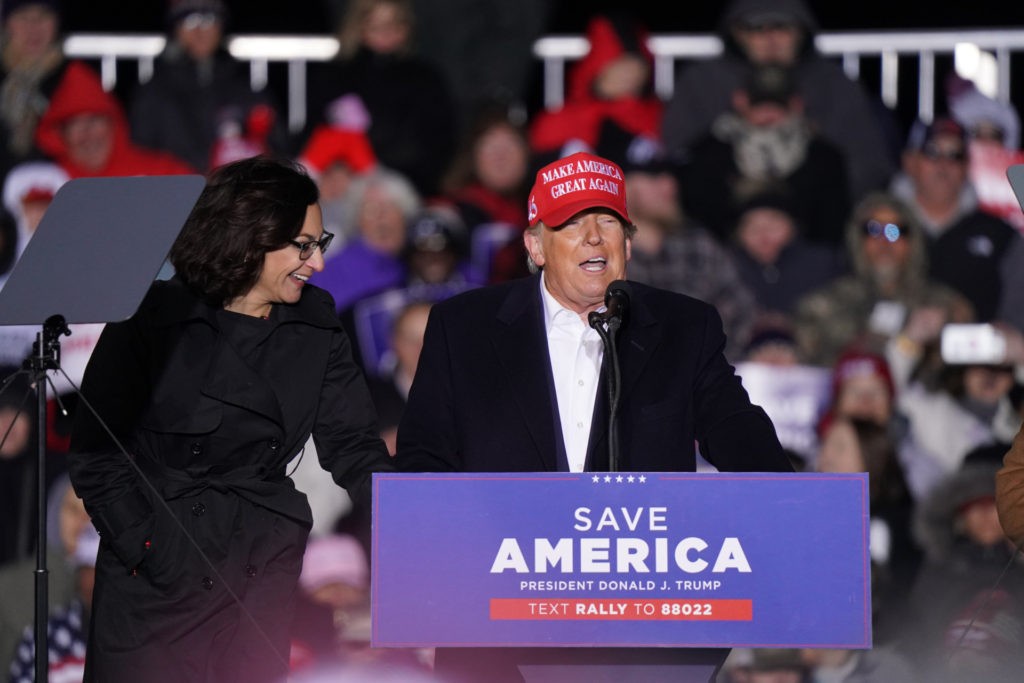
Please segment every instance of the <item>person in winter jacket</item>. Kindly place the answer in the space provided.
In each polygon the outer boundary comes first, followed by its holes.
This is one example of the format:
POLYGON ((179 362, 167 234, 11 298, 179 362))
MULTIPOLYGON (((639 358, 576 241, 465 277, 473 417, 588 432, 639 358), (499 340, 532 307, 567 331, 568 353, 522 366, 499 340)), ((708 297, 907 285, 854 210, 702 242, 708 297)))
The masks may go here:
POLYGON ((831 366, 849 346, 877 352, 885 352, 892 342, 899 342, 900 359, 887 354, 897 376, 897 384, 902 384, 924 344, 935 340, 944 322, 972 322, 975 314, 969 302, 956 292, 929 279, 925 237, 911 210, 893 196, 877 193, 867 197, 856 207, 846 228, 846 244, 852 272, 834 280, 823 288, 810 292, 797 302, 795 317, 795 333, 803 356, 812 364, 831 366))
POLYGON ((438 70, 412 53, 414 17, 411 0, 350 0, 339 34, 341 48, 338 59, 310 68, 310 129, 324 123, 365 132, 381 165, 396 170, 408 178, 423 197, 438 194, 440 181, 454 152, 457 126, 455 110, 449 85, 438 70))
POLYGON ((155 63, 152 79, 136 89, 129 106, 131 135, 136 144, 173 154, 201 172, 241 158, 269 152, 284 153, 288 145, 287 134, 274 104, 266 94, 253 92, 246 69, 224 49, 222 44, 227 12, 222 0, 172 0, 167 17, 171 35, 166 48, 155 63))
POLYGON ((840 66, 822 56, 815 48, 814 37, 820 27, 805 0, 733 0, 722 14, 719 29, 724 45, 724 52, 718 57, 697 62, 681 71, 662 122, 663 141, 671 154, 685 153, 693 143, 708 130, 716 117, 730 108, 732 94, 742 83, 744 72, 752 66, 771 65, 794 68, 799 93, 804 98, 806 115, 824 138, 839 148, 847 159, 850 198, 855 201, 870 191, 884 188, 895 169, 895 153, 887 140, 882 123, 890 115, 873 101, 861 86, 847 77, 840 66))
POLYGON ((570 72, 565 105, 558 110, 538 113, 529 131, 530 145, 538 159, 535 165, 540 166, 573 152, 584 150, 603 153, 606 138, 625 135, 659 138, 663 103, 653 94, 652 81, 653 58, 646 45, 647 33, 643 27, 621 15, 596 16, 585 31, 591 50, 570 72))
POLYGON ((71 478, 101 536, 85 680, 91 682, 279 683, 287 672, 291 616, 312 516, 306 495, 296 489, 286 469, 312 435, 320 465, 359 502, 368 503, 371 472, 391 470, 388 452, 377 434, 375 411, 329 295, 306 281, 325 266, 321 255, 332 237, 323 231, 315 183, 294 165, 257 156, 215 169, 170 253, 176 276, 155 283, 131 319, 107 325, 90 359, 81 388, 97 415, 78 411, 72 434, 71 478))
POLYGON ((104 91, 98 77, 87 65, 76 62, 69 65, 56 89, 36 131, 36 140, 39 148, 62 167, 71 178, 106 176, 162 175, 185 174, 195 172, 186 163, 166 153, 144 149, 131 142, 126 118, 122 106, 113 95, 104 91))

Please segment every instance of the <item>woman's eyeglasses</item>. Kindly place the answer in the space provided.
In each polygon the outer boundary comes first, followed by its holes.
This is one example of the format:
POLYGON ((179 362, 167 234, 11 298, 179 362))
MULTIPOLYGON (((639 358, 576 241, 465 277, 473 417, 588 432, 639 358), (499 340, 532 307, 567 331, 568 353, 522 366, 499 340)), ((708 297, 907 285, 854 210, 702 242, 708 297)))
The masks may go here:
POLYGON ((865 236, 873 238, 880 238, 892 243, 909 236, 910 232, 908 228, 894 223, 884 223, 872 219, 865 222, 862 227, 865 236))
POLYGON ((312 256, 315 248, 319 247, 323 254, 327 249, 334 237, 333 233, 324 232, 318 240, 313 240, 302 242, 294 240, 289 240, 289 243, 299 249, 299 256, 301 260, 306 260, 312 256))

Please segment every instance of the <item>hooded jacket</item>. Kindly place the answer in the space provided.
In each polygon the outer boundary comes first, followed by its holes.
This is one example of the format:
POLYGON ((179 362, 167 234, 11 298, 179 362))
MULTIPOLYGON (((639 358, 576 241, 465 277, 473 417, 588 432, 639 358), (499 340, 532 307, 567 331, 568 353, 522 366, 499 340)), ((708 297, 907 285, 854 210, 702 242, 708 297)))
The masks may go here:
POLYGON ((557 151, 568 142, 578 140, 593 149, 597 148, 601 140, 603 126, 614 126, 629 134, 658 138, 663 104, 649 92, 637 97, 627 97, 613 100, 599 99, 594 89, 597 78, 607 65, 625 53, 633 53, 641 56, 653 69, 653 58, 646 46, 647 32, 607 17, 596 17, 590 23, 586 34, 591 50, 574 68, 570 74, 566 104, 557 111, 540 113, 531 128, 529 135, 531 148, 538 153, 557 151))
MULTIPOLYGON (((885 194, 872 194, 861 201, 847 225, 845 237, 852 273, 838 278, 825 287, 809 293, 798 301, 794 320, 795 334, 804 357, 810 363, 826 366, 832 366, 843 351, 853 344, 861 349, 883 352, 887 341, 898 333, 898 329, 886 330, 880 319, 887 302, 891 305, 889 310, 899 311, 904 320, 887 321, 901 328, 912 310, 919 307, 938 307, 946 311, 949 321, 968 322, 973 320, 974 312, 969 302, 957 292, 928 278, 926 245, 919 225, 897 199, 885 194), (910 228, 901 239, 910 240, 910 254, 898 277, 893 295, 886 296, 880 289, 871 272, 864 250, 863 222, 877 207, 893 207, 903 214, 904 223, 910 228)), ((900 370, 895 373, 901 377, 906 373, 900 370)))
POLYGON ((71 63, 53 94, 48 108, 41 119, 36 132, 36 142, 40 149, 62 166, 71 178, 84 177, 187 174, 194 172, 189 166, 170 155, 137 147, 130 140, 128 124, 122 106, 112 94, 105 92, 95 73, 85 63, 71 63), (71 118, 81 114, 98 114, 107 116, 114 122, 114 140, 110 156, 101 168, 93 170, 82 167, 71 159, 63 131, 64 126, 71 118))

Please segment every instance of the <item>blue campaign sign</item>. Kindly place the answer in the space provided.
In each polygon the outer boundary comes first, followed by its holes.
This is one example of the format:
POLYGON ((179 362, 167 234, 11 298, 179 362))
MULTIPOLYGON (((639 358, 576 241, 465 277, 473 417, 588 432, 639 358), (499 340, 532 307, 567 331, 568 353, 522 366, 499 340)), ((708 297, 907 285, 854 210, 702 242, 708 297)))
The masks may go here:
POLYGON ((372 645, 379 647, 440 646, 613 646, 870 648, 871 642, 868 494, 866 474, 523 473, 507 474, 374 474, 372 645))

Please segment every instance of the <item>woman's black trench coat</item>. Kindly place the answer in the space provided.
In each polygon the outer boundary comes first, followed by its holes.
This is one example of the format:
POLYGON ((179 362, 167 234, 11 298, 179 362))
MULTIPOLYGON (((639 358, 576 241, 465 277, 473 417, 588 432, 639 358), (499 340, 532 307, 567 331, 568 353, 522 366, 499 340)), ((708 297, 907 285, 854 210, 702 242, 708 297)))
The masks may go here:
POLYGON ((220 311, 199 301, 177 280, 155 283, 133 318, 106 327, 86 370, 82 392, 155 488, 155 493, 81 402, 72 436, 71 478, 101 534, 86 673, 87 682, 252 682, 281 680, 286 668, 291 607, 312 517, 305 495, 295 490, 284 469, 312 432, 322 466, 357 498, 368 495, 371 472, 391 469, 386 449, 377 436, 375 412, 329 294, 307 285, 298 304, 275 306, 269 321, 250 320, 247 324, 263 324, 245 358, 220 330, 220 311), (198 544, 199 550, 186 538, 183 528, 198 544))

